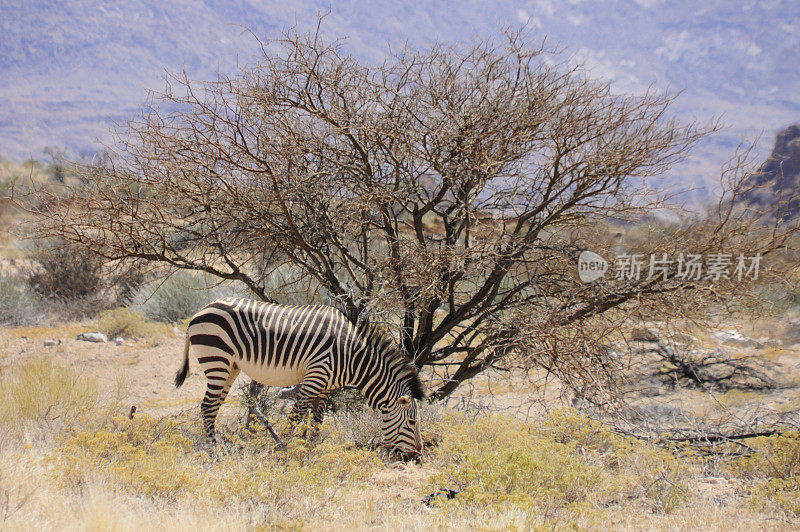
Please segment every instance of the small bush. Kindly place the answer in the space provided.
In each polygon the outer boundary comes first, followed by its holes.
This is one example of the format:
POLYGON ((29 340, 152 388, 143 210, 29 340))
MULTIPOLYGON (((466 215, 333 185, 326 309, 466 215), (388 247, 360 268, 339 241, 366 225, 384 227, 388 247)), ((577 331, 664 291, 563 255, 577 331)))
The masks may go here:
POLYGON ((753 507, 758 509, 762 509, 766 507, 771 507, 781 512, 793 517, 800 516, 800 483, 797 478, 783 479, 771 479, 755 486, 752 491, 750 499, 753 507))
POLYGON ((170 333, 170 328, 160 323, 152 323, 144 315, 126 308, 120 307, 102 312, 95 321, 97 329, 105 334, 112 339, 116 337, 126 337, 124 338, 150 336, 170 333))
POLYGON ((784 512, 794 516, 800 516, 800 434, 792 432, 780 435, 755 438, 747 443, 757 452, 747 456, 736 459, 731 466, 732 472, 743 477, 757 482, 751 493, 751 501, 755 507, 773 506, 784 512))
POLYGON ((96 298, 104 286, 103 269, 103 259, 84 248, 61 240, 38 241, 29 256, 39 265, 29 271, 26 280, 31 289, 44 297, 67 301, 96 298))
POLYGON ((794 478, 800 475, 800 435, 794 432, 790 432, 785 434, 766 437, 758 437, 747 442, 756 452, 748 456, 740 458, 733 463, 733 470, 746 478, 756 478, 767 479, 776 478, 785 480, 794 478))
POLYGON ((32 325, 37 323, 41 320, 43 315, 41 303, 38 296, 27 288, 24 280, 16 276, 0 275, 0 324, 9 325, 32 325))
POLYGON ((185 272, 178 272, 161 281, 149 283, 137 290, 131 301, 130 308, 140 312, 152 320, 167 323, 177 323, 191 316, 212 300, 222 297, 234 295, 234 290, 222 286, 211 287, 201 278, 185 272))
POLYGON ((460 491, 458 499, 462 504, 484 506, 498 506, 509 505, 526 508, 550 509, 581 502, 590 497, 600 486, 602 473, 598 467, 587 464, 572 455, 573 445, 559 444, 551 439, 534 437, 517 422, 509 418, 490 416, 469 424, 457 422, 449 427, 449 435, 440 445, 436 455, 446 458, 442 472, 434 477, 432 488, 453 485, 460 491))
POLYGON ((27 363, 0 377, 0 424, 7 430, 19 429, 25 422, 43 420, 51 421, 58 419, 69 423, 80 414, 88 410, 94 405, 97 395, 97 386, 94 381, 67 368, 56 366, 49 361, 41 360, 27 363))
POLYGON ((691 475, 690 464, 684 457, 680 460, 668 450, 613 432, 598 421, 584 417, 571 410, 554 411, 538 428, 537 432, 552 438, 562 444, 574 444, 578 454, 591 463, 600 465, 607 474, 614 475, 611 485, 611 491, 616 493, 613 499, 618 500, 622 497, 645 497, 651 504, 651 510, 663 513, 670 513, 685 503, 689 496, 684 480, 691 475))
POLYGON ((383 437, 380 425, 380 418, 376 413, 366 408, 364 409, 355 409, 342 412, 335 416, 328 416, 324 426, 331 428, 341 435, 345 440, 353 442, 358 447, 373 450, 377 448, 382 441, 383 437))

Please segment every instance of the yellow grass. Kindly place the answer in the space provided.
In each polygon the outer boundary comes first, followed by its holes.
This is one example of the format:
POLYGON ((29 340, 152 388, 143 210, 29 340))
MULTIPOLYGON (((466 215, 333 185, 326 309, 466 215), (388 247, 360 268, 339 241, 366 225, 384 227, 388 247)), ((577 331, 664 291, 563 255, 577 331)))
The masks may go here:
MULTIPOLYGON (((166 530, 552 530, 731 529, 794 528, 798 523, 797 471, 800 466, 800 440, 794 435, 753 440, 761 455, 729 461, 711 475, 704 464, 678 448, 673 452, 612 432, 600 424, 570 411, 557 411, 528 424, 503 414, 465 414, 427 405, 423 409, 423 439, 436 443, 427 449, 421 463, 399 464, 386 461, 368 444, 377 429, 372 412, 331 415, 317 439, 288 438, 288 450, 276 450, 273 441, 261 431, 252 436, 240 427, 241 406, 234 400, 223 408, 218 428, 223 444, 212 453, 205 442, 197 407, 199 390, 185 396, 165 394, 129 419, 130 395, 140 383, 126 377, 129 367, 122 365, 107 373, 115 392, 98 395, 96 382, 77 371, 40 359, 24 362, 0 375, 0 430, 0 530, 138 530, 155 527, 166 530), (437 496, 429 507, 421 502, 425 496, 447 488, 459 490, 454 500, 437 496)), ((186 384, 198 390, 200 375, 186 384)))
POLYGON ((94 382, 75 373, 67 368, 57 367, 47 361, 42 360, 29 362, 0 377, 0 427, 7 432, 18 431, 28 422, 41 421, 68 420, 90 409, 96 399, 97 387, 94 382))

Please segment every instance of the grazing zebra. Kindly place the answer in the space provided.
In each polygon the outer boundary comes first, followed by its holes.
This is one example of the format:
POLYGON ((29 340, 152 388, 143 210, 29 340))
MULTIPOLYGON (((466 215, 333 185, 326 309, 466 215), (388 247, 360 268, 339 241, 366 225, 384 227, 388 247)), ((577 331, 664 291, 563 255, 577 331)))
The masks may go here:
POLYGON ((385 338, 370 327, 356 327, 336 308, 325 306, 286 306, 236 298, 213 301, 193 316, 188 326, 184 355, 184 362, 175 379, 176 388, 182 385, 188 373, 191 347, 207 380, 207 388, 201 407, 206 433, 211 443, 216 443, 214 424, 217 412, 241 370, 253 379, 268 386, 289 386, 301 384, 290 418, 294 422, 304 419, 310 407, 314 405, 314 422, 322 422, 325 395, 333 389, 348 386, 360 389, 370 406, 381 413, 383 438, 389 447, 405 458, 420 455, 421 447, 416 399, 424 398, 423 388, 415 367, 393 342, 385 338))

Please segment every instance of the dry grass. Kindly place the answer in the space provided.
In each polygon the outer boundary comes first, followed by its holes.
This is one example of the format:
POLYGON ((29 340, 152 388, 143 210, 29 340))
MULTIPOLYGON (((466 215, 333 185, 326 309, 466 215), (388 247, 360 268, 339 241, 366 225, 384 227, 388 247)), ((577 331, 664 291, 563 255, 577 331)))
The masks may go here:
MULTIPOLYGON (((366 410, 348 410, 329 417, 319 436, 311 441, 293 437, 286 451, 277 451, 268 436, 243 432, 236 395, 222 410, 219 428, 224 444, 218 452, 209 453, 197 413, 202 379, 196 375, 188 384, 191 398, 168 391, 172 367, 162 376, 164 392, 156 396, 136 391, 157 361, 138 343, 130 346, 86 345, 87 353, 110 353, 100 361, 107 369, 93 378, 78 365, 69 369, 39 358, 7 364, 0 377, 0 528, 11 530, 45 529, 128 530, 156 527, 167 529, 293 530, 390 529, 396 530, 467 529, 495 530, 608 529, 743 529, 790 528, 798 524, 797 472, 800 467, 800 440, 794 435, 752 441, 759 454, 709 466, 678 449, 673 452, 614 433, 572 411, 556 411, 525 424, 505 414, 461 413, 431 405, 422 409, 423 438, 432 444, 419 465, 387 462, 375 445, 379 432, 374 414, 366 410), (443 488, 458 489, 455 499, 436 498, 429 507, 421 499, 443 488), (131 420, 127 415, 135 393, 140 410, 131 420), (128 352, 141 352, 135 367, 127 366, 128 352)), ((167 337, 161 350, 170 354, 157 364, 178 363, 181 339, 167 337)), ((26 334, 42 337, 74 332, 67 327, 59 329, 23 329, 26 334)), ((62 360, 83 344, 66 342, 62 360)), ((725 403, 736 404, 749 398, 726 393, 725 403)))
MULTIPOLYGON (((275 451, 273 442, 262 433, 244 436, 229 415, 221 430, 228 440, 222 452, 209 453, 203 441, 201 425, 193 411, 161 416, 138 415, 130 419, 113 405, 92 413, 54 438, 32 442, 23 434, 7 443, 0 454, 1 523, 7 530, 28 529, 34 523, 47 529, 135 530, 147 525, 179 530, 191 527, 239 530, 426 529, 480 529, 491 530, 639 528, 747 528, 770 516, 790 519, 780 499, 760 490, 757 496, 770 500, 770 514, 758 513, 745 493, 724 507, 715 506, 697 487, 702 475, 699 464, 676 459, 671 453, 609 432, 599 425, 570 412, 558 413, 538 424, 522 424, 508 416, 482 415, 472 418, 446 410, 427 408, 424 436, 439 443, 419 464, 394 464, 381 461, 376 453, 356 443, 338 427, 352 427, 352 418, 333 418, 314 442, 293 438, 285 451, 275 451), (437 498, 429 507, 421 503, 423 497, 441 488, 456 488, 461 492, 452 500, 437 498)), ((762 465, 742 466, 751 477, 762 465)), ((366 423, 364 429, 368 434, 375 428, 366 423)))
POLYGON ((97 392, 97 386, 92 380, 84 378, 67 368, 57 367, 48 361, 41 360, 26 363, 7 374, 0 376, 0 426, 7 435, 24 429, 27 424, 38 422, 71 421, 80 415, 87 413, 95 403, 97 392))

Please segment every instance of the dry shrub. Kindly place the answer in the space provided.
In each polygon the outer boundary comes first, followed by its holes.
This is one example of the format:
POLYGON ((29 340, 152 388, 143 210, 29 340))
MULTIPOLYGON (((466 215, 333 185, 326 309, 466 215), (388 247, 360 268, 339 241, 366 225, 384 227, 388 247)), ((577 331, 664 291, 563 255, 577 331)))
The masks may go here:
POLYGON ((104 286, 103 269, 103 259, 81 246, 56 239, 52 240, 37 241, 29 257, 38 263, 38 267, 31 269, 28 273, 26 280, 31 289, 45 297, 64 301, 83 300, 96 297, 104 286))
POLYGON ((168 334, 172 328, 161 323, 154 323, 150 321, 144 315, 126 308, 120 307, 102 312, 95 321, 97 329, 105 334, 110 338, 121 337, 127 338, 136 337, 154 336, 168 334))
POLYGON ((97 384, 91 379, 80 375, 68 368, 57 366, 46 360, 24 363, 7 374, 0 376, 0 425, 6 431, 17 432, 30 421, 44 421, 51 422, 57 420, 69 423, 94 406, 97 396, 97 384))
POLYGON ((259 434, 246 440, 235 437, 225 453, 215 456, 205 450, 200 423, 188 423, 185 416, 157 418, 144 414, 130 419, 126 417, 111 417, 98 426, 78 431, 71 435, 48 456, 55 478, 64 487, 79 490, 89 482, 100 478, 130 493, 173 501, 184 497, 212 501, 217 504, 265 505, 267 511, 290 509, 304 501, 335 497, 336 490, 342 485, 359 485, 382 464, 373 453, 334 437, 315 445, 305 440, 289 440, 287 451, 273 452, 274 442, 268 436, 259 434))
POLYGON ((381 442, 383 437, 380 426, 380 420, 377 414, 367 408, 346 410, 335 416, 329 416, 325 423, 325 427, 336 431, 344 440, 349 441, 360 448, 371 449, 377 449, 381 442))
MULTIPOLYGON (((336 439, 349 442, 360 448, 377 451, 381 459, 389 463, 397 459, 383 444, 380 415, 366 404, 361 392, 351 389, 339 389, 328 396, 328 410, 322 430, 323 437, 331 437, 332 433, 336 439)), ((440 439, 439 425, 444 419, 444 408, 438 403, 419 402, 418 409, 423 440, 430 444, 440 439)), ((267 406, 264 411, 269 411, 268 417, 273 420, 277 415, 285 416, 287 408, 278 411, 275 399, 260 403, 267 406)), ((287 402, 293 405, 293 400, 287 402)))
POLYGON ((791 516, 800 516, 800 434, 791 432, 786 434, 755 438, 748 441, 748 445, 756 451, 752 454, 734 460, 731 466, 731 472, 756 483, 751 492, 751 501, 755 507, 772 507, 791 516))
POLYGON ((576 515, 634 498, 644 498, 652 511, 668 513, 682 505, 688 497, 683 484, 688 471, 669 453, 634 440, 611 433, 601 425, 576 415, 557 413, 540 427, 524 424, 510 417, 498 415, 481 416, 471 423, 459 416, 451 416, 438 427, 442 434, 442 440, 435 453, 440 472, 433 476, 427 490, 452 486, 461 492, 452 502, 466 509, 487 506, 497 509, 514 507, 548 515, 557 515, 560 510, 569 515, 576 515))

